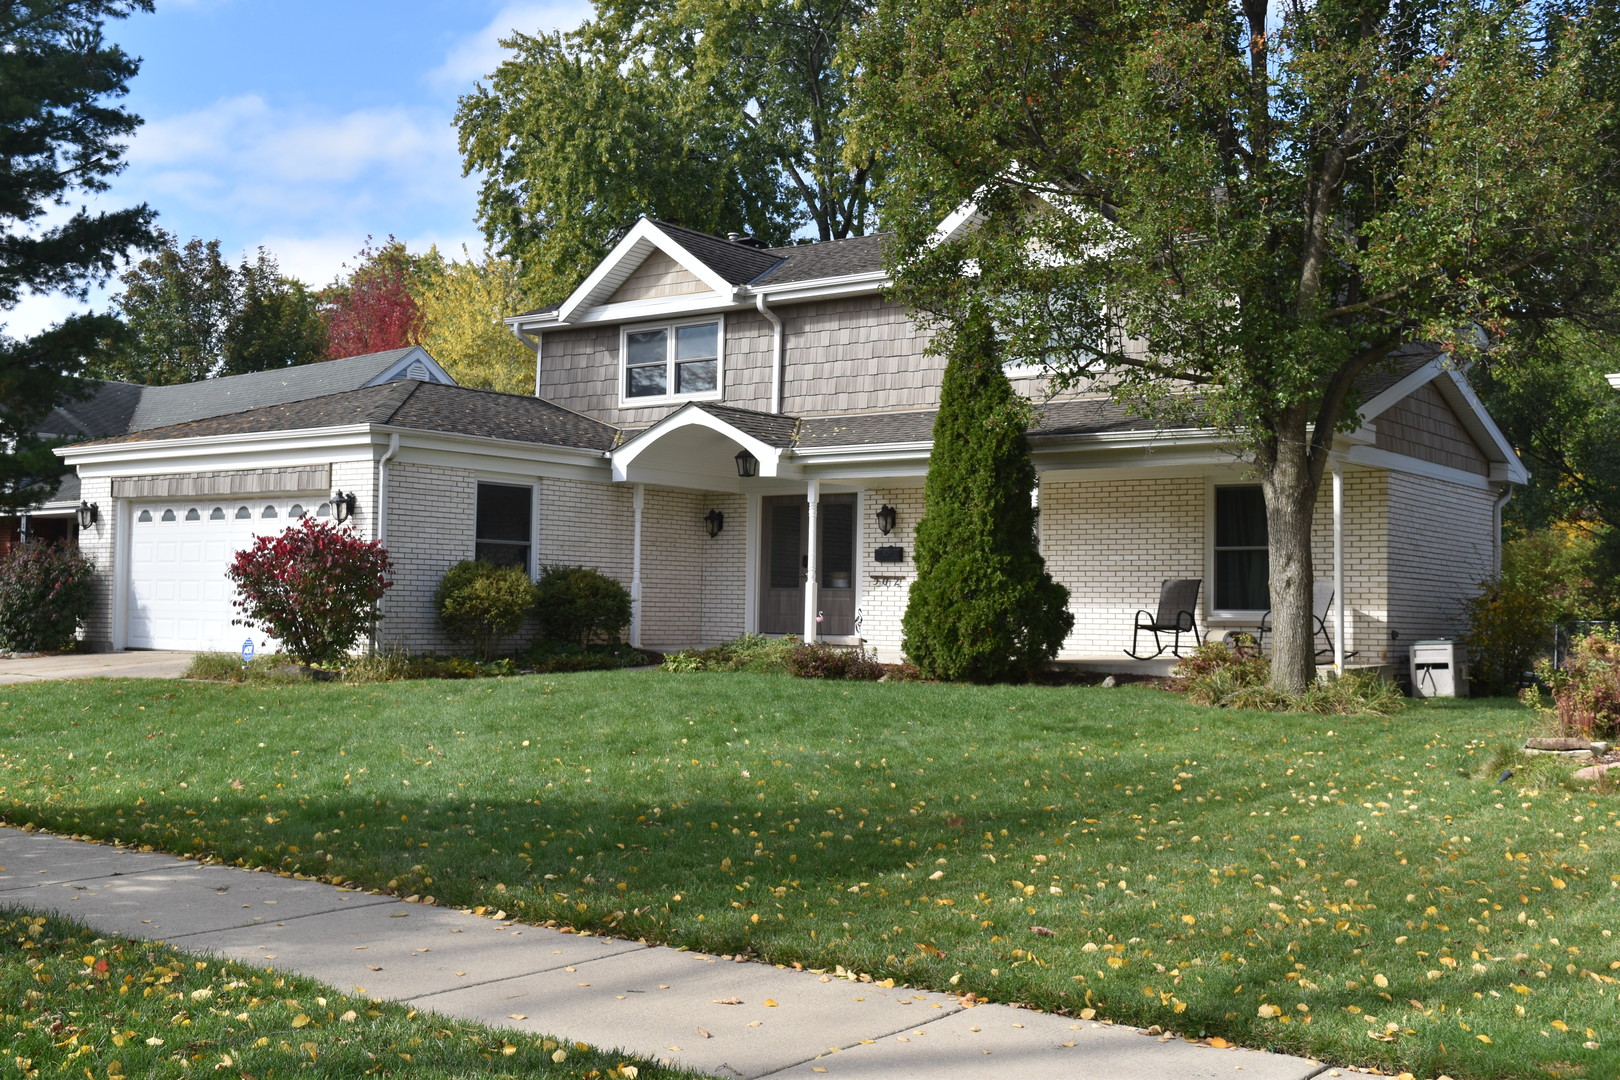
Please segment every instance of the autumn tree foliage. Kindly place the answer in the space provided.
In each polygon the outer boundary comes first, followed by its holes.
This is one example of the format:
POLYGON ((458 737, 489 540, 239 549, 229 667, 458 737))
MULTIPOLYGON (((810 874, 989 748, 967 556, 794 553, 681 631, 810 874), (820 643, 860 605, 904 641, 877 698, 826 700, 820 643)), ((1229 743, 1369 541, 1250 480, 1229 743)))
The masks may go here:
POLYGON ((434 247, 421 261, 415 286, 419 317, 418 341, 460 385, 519 394, 532 394, 535 383, 535 359, 533 351, 521 343, 501 320, 526 308, 516 262, 490 255, 473 256, 463 247, 461 260, 444 259, 434 247))
POLYGON ((238 590, 233 605, 242 615, 232 623, 269 633, 297 660, 308 665, 340 662, 381 618, 379 603, 390 585, 391 559, 380 541, 365 541, 348 528, 308 516, 279 534, 260 536, 249 549, 237 552, 226 574, 238 590))
POLYGON ((374 247, 371 237, 358 254, 358 266, 323 290, 320 299, 327 330, 327 356, 333 359, 401 348, 419 343, 420 315, 417 297, 422 259, 409 253, 404 243, 391 236, 379 247, 374 247))

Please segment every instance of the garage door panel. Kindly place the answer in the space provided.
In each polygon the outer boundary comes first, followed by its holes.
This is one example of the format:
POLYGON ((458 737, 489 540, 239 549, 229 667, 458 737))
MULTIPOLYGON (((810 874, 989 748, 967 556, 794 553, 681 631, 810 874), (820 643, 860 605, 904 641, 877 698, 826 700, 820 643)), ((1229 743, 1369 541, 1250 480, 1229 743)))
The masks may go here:
MULTIPOLYGON (((239 616, 232 603, 237 593, 225 574, 237 551, 250 547, 257 535, 279 533, 296 519, 289 512, 294 505, 307 500, 264 500, 250 504, 152 503, 135 507, 131 536, 131 571, 128 589, 127 642, 131 647, 237 651, 250 631, 231 622, 239 616)), ((260 652, 275 650, 279 643, 261 632, 250 633, 260 652)))

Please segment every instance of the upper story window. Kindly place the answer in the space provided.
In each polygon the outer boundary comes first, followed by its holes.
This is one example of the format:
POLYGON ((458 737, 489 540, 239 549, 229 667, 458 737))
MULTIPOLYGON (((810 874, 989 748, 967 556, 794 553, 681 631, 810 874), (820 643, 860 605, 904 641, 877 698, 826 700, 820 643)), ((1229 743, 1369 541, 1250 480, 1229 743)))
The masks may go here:
POLYGON ((670 397, 719 396, 722 334, 719 320, 661 326, 642 326, 626 329, 623 334, 622 353, 624 360, 623 396, 626 402, 643 400, 647 403, 670 397))

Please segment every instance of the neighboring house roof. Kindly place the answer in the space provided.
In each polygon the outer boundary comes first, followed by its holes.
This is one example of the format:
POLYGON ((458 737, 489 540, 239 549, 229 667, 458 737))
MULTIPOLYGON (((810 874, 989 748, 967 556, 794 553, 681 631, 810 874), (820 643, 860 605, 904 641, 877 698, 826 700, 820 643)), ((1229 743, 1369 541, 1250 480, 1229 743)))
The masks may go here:
POLYGON ((410 347, 310 364, 170 386, 145 386, 128 431, 137 431, 332 394, 403 377, 454 383, 420 346, 410 347))
POLYGON ((79 445, 88 447, 169 440, 371 425, 467 435, 593 450, 610 449, 618 432, 612 427, 541 399, 412 380, 401 380, 298 401, 135 432, 79 445))
POLYGON ((39 425, 38 435, 72 439, 99 438, 128 431, 142 395, 149 387, 119 382, 91 383, 94 388, 88 397, 60 404, 39 425))

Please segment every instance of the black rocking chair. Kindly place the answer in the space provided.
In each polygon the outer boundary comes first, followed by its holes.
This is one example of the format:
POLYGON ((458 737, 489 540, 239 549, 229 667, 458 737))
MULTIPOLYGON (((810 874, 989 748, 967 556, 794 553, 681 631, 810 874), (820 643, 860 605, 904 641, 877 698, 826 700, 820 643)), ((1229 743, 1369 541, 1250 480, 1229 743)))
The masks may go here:
POLYGON ((1195 641, 1202 642, 1197 626, 1195 615, 1202 579, 1166 579, 1162 583, 1156 614, 1143 609, 1137 612, 1134 623, 1132 648, 1125 653, 1138 660, 1148 660, 1156 658, 1168 648, 1175 657, 1180 658, 1179 641, 1182 633, 1191 633, 1195 641), (1156 652, 1150 655, 1140 655, 1137 650, 1139 633, 1144 630, 1152 632, 1155 638, 1156 652), (1168 647, 1160 638, 1160 634, 1174 634, 1172 642, 1168 647))
MULTIPOLYGON (((1334 653, 1334 644, 1326 620, 1331 613, 1334 596, 1333 580, 1328 579, 1313 581, 1312 623, 1315 634, 1319 634, 1326 642, 1326 648, 1316 649, 1316 656, 1320 657, 1325 655, 1331 657, 1334 653)), ((1262 617, 1258 638, 1259 644, 1263 648, 1266 635, 1272 632, 1271 621, 1272 612, 1267 610, 1262 617)), ((1346 659, 1355 656, 1356 652, 1352 651, 1344 654, 1346 659)))

